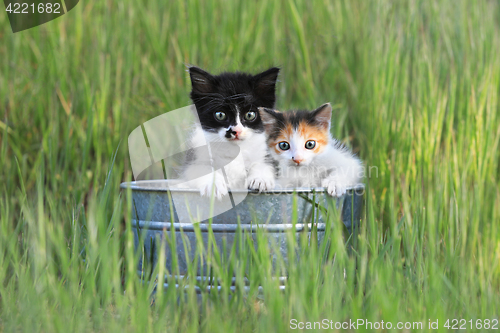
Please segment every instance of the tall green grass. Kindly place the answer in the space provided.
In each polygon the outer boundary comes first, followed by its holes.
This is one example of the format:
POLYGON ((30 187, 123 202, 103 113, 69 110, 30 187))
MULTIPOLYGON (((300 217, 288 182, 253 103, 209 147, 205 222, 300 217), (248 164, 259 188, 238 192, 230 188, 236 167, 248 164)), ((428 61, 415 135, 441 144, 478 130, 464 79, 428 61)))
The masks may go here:
MULTIPOLYGON (((0 327, 1 331, 15 331, 288 331, 292 317, 300 321, 363 319, 394 322, 439 320, 441 330, 446 319, 498 319, 500 304, 500 173, 498 148, 500 137, 500 5, 495 1, 359 1, 222 1, 123 1, 84 1, 65 16, 36 28, 12 35, 6 15, 0 15, 0 327), (332 133, 356 150, 372 172, 367 180, 366 213, 354 252, 347 253, 337 221, 333 221, 328 235, 336 260, 320 260, 321 253, 311 249, 297 265, 289 268, 289 285, 284 293, 262 278, 263 292, 237 293, 205 294, 200 302, 192 288, 183 294, 172 288, 158 294, 153 306, 150 294, 153 287, 136 279, 136 266, 140 253, 135 253, 131 228, 131 194, 119 192, 119 182, 132 179, 126 141, 131 130, 150 118, 189 104, 189 80, 185 69, 191 63, 215 72, 226 70, 259 71, 273 64, 283 67, 278 86, 278 109, 312 108, 329 101, 336 105, 332 133)), ((269 262, 262 252, 254 274, 266 277, 269 262)))

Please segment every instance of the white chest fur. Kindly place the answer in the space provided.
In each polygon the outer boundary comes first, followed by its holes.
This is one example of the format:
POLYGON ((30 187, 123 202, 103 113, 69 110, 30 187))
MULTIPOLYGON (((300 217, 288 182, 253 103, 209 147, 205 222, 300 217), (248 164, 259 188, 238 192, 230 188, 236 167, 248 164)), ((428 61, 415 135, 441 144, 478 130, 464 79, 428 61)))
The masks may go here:
POLYGON ((274 188, 274 170, 272 166, 266 162, 267 147, 265 134, 255 132, 248 136, 243 140, 227 140, 222 138, 220 134, 204 131, 198 126, 193 133, 191 147, 200 147, 209 143, 212 148, 209 153, 204 156, 197 154, 194 160, 187 167, 184 173, 184 177, 189 179, 194 180, 193 174, 201 174, 197 171, 202 167, 219 165, 224 170, 212 170, 213 175, 209 175, 201 177, 196 177, 198 181, 193 181, 189 182, 190 186, 200 188, 201 195, 209 195, 213 186, 215 186, 217 198, 220 198, 227 193, 228 187, 232 189, 239 189, 246 188, 262 190, 274 188), (235 148, 238 148, 240 153, 234 154, 235 148))

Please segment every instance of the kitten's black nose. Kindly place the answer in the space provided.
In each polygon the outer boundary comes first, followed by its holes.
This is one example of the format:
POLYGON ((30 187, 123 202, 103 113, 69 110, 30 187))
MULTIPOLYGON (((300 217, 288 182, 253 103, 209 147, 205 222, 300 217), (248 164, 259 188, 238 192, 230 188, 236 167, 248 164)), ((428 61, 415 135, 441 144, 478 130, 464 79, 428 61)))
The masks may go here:
POLYGON ((234 131, 230 129, 229 128, 226 132, 225 137, 228 138, 232 138, 233 135, 236 136, 236 131, 234 131))

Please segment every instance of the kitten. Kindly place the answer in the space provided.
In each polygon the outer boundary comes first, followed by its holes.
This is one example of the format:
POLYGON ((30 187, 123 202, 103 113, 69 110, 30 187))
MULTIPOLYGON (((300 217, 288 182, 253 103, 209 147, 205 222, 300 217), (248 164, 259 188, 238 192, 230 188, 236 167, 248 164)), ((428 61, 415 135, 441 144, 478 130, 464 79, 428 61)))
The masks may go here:
POLYGON ((271 155, 279 164, 279 175, 277 181, 278 185, 285 187, 316 187, 321 186, 326 188, 328 195, 339 196, 345 194, 347 188, 354 186, 360 182, 363 170, 361 161, 339 142, 331 137, 330 130, 332 111, 331 105, 327 103, 312 111, 294 111, 283 113, 264 108, 258 108, 263 121, 268 138, 267 142, 271 155))
POLYGON ((213 75, 197 67, 190 67, 189 71, 192 84, 192 90, 190 96, 196 107, 201 126, 195 132, 192 139, 193 147, 199 146, 198 142, 208 141, 211 149, 207 154, 199 151, 195 152, 194 160, 190 162, 184 174, 187 179, 193 179, 198 178, 195 185, 200 191, 201 195, 209 196, 213 191, 218 200, 228 193, 228 183, 230 188, 248 188, 262 191, 274 188, 275 171, 266 147, 266 137, 263 124, 258 111, 258 107, 273 108, 275 103, 275 86, 279 69, 274 67, 256 75, 238 72, 213 75), (223 166, 228 164, 224 162, 236 161, 225 168, 225 175, 220 170, 213 172, 219 168, 213 165, 223 166), (240 151, 243 159, 233 160, 240 151), (205 176, 197 177, 203 168, 205 176))

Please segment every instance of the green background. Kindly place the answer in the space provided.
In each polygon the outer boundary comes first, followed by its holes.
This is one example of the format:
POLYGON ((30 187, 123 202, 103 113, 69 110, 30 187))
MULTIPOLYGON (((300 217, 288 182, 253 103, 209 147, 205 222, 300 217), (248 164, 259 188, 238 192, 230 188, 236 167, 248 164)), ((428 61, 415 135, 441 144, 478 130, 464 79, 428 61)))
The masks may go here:
POLYGON ((500 100, 500 7, 497 1, 480 0, 434 1, 242 1, 102 1, 81 1, 71 12, 42 26, 12 35, 6 13, 0 16, 0 330, 4 331, 231 331, 289 331, 292 317, 300 321, 363 319, 390 322, 439 320, 441 331, 446 319, 498 319, 500 304, 500 193, 499 178, 500 100), (334 105, 332 133, 359 154, 367 166, 376 167, 367 181, 366 214, 354 253, 346 252, 340 228, 332 227, 328 234, 333 250, 324 262, 316 249, 303 254, 307 258, 290 269, 290 282, 285 293, 263 279, 270 274, 265 252, 256 255, 255 281, 265 288, 260 295, 255 284, 248 295, 240 291, 228 298, 227 291, 198 298, 191 287, 185 295, 172 289, 160 293, 151 306, 151 285, 141 284, 135 277, 136 260, 130 228, 130 195, 120 194, 119 183, 132 178, 126 142, 131 129, 160 114, 190 104, 187 65, 197 65, 215 73, 227 70, 259 71, 275 65, 282 67, 277 88, 277 109, 314 108, 328 101, 334 105))

